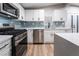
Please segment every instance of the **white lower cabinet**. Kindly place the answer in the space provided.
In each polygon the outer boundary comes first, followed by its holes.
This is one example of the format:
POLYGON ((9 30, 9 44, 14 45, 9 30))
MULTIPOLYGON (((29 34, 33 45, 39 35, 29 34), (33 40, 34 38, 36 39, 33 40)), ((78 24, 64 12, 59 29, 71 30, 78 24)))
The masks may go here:
MULTIPOLYGON (((44 43, 54 43, 54 34, 53 30, 44 30, 44 43)), ((33 30, 31 29, 29 30, 27 30, 27 35, 28 43, 33 43, 33 30)))
POLYGON ((44 30, 44 43, 54 43, 54 34, 53 30, 44 30))
MULTIPOLYGON (((44 43, 54 43, 54 33, 70 33, 70 30, 44 30, 44 43)), ((28 31, 27 29, 27 37, 28 43, 33 43, 33 35, 34 37, 33 33, 33 29, 29 29, 28 31)))
POLYGON ((11 37, 10 39, 0 44, 0 56, 11 56, 11 37))
POLYGON ((29 30, 27 30, 27 37, 28 43, 33 43, 33 30, 31 29, 29 30))

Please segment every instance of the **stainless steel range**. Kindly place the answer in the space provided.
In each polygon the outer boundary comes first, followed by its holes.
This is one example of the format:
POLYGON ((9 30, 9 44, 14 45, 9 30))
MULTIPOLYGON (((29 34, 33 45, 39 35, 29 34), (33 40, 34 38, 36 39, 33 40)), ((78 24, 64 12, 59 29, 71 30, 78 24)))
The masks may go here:
POLYGON ((20 56, 24 54, 25 52, 26 54, 27 46, 27 31, 24 29, 20 29, 8 28, 0 28, 0 35, 13 35, 11 42, 12 44, 12 56, 20 56))

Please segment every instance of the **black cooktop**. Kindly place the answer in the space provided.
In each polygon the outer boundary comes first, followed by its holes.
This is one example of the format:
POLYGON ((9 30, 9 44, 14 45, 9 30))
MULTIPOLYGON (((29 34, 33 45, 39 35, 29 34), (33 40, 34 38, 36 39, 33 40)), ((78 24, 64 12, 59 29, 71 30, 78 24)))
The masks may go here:
POLYGON ((11 28, 8 28, 4 29, 0 29, 0 35, 11 35, 16 36, 22 34, 23 32, 27 32, 26 31, 25 29, 15 29, 11 28))

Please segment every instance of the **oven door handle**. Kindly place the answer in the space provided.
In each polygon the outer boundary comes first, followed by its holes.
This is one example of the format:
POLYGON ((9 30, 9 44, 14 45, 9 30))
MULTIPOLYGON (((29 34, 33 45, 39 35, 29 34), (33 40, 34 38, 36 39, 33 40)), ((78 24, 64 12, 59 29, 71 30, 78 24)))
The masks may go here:
POLYGON ((2 47, 0 47, 0 50, 7 46, 9 44, 6 44, 2 47))

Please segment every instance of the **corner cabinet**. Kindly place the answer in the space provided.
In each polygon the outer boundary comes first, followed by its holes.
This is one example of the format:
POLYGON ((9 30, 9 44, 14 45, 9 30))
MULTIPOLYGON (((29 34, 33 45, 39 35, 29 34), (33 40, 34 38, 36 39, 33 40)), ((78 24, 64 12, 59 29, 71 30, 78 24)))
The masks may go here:
POLYGON ((42 9, 27 9, 29 10, 25 10, 25 17, 26 21, 44 21, 44 10, 42 9))
POLYGON ((17 7, 19 10, 19 16, 18 20, 24 20, 25 22, 25 11, 23 7, 18 3, 13 3, 16 7, 17 5, 17 7))

